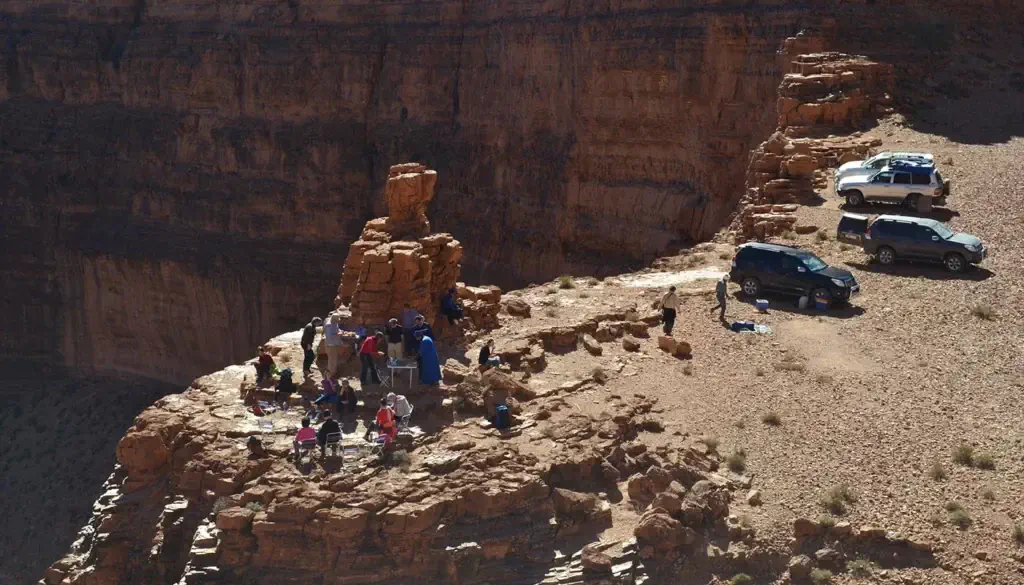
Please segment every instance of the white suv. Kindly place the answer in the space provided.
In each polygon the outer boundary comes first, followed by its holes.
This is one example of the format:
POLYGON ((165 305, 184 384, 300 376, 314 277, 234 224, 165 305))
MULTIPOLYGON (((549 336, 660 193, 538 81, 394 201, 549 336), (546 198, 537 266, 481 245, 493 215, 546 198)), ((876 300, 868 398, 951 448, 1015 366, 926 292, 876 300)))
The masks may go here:
POLYGON ((900 161, 905 160, 919 162, 930 165, 934 162, 933 154, 927 153, 905 152, 882 152, 870 158, 862 161, 854 161, 845 163, 836 169, 834 176, 834 184, 838 185, 841 180, 848 177, 858 175, 871 175, 889 165, 893 161, 900 161))
POLYGON ((847 177, 839 181, 836 186, 838 196, 845 197, 848 205, 856 208, 867 202, 882 202, 904 204, 916 209, 921 196, 931 197, 931 204, 945 205, 949 186, 933 166, 915 164, 908 161, 894 163, 869 176, 857 175, 847 177))

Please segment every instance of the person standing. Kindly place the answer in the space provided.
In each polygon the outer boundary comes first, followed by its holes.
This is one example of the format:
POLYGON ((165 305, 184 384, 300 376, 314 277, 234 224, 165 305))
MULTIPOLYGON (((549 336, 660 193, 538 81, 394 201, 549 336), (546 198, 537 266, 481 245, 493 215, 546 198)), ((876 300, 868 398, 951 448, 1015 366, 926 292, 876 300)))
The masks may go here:
POLYGON ((309 376, 311 372, 311 367, 315 360, 315 354, 313 347, 316 335, 316 329, 323 321, 318 317, 313 317, 311 320, 303 329, 301 340, 300 344, 304 352, 303 372, 304 376, 309 376))
POLYGON ((403 349, 403 329, 396 318, 390 319, 386 329, 387 347, 388 358, 396 361, 402 359, 404 354, 403 349))
POLYGON ((720 314, 719 319, 724 322, 727 300, 727 284, 728 274, 722 276, 716 284, 716 293, 717 305, 711 308, 710 312, 714 312, 716 309, 720 309, 720 314))
POLYGON ((338 375, 337 369, 340 367, 340 362, 343 343, 343 339, 340 326, 340 316, 336 314, 332 314, 329 318, 329 323, 325 325, 323 330, 328 358, 327 377, 334 377, 338 375))
POLYGON ((679 304, 679 299, 676 293, 676 286, 671 286, 668 292, 662 297, 661 304, 663 315, 663 331, 665 335, 671 335, 673 330, 679 304))
POLYGON ((384 355, 379 349, 380 344, 383 343, 383 334, 378 331, 375 335, 366 337, 360 349, 361 370, 360 377, 361 382, 364 386, 368 383, 367 378, 374 384, 380 384, 380 380, 377 371, 374 359, 376 357, 384 355))
POLYGON ((425 336, 420 340, 419 351, 419 373, 420 383, 426 385, 436 385, 442 380, 442 374, 438 356, 433 339, 429 336, 425 336))

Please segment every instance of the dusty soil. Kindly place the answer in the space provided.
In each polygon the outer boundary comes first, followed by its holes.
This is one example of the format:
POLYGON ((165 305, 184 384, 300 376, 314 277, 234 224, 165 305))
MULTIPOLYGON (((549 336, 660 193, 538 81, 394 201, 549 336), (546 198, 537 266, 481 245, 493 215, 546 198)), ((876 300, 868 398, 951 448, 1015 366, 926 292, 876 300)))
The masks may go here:
POLYGON ((0 518, 0 585, 36 583, 45 568, 68 549, 78 530, 91 516, 93 503, 100 494, 103 483, 113 468, 115 446, 139 413, 159 398, 181 388, 153 382, 127 382, 114 379, 42 378, 0 380, 0 494, 0 518), (42 392, 46 393, 48 400, 38 400, 42 392))

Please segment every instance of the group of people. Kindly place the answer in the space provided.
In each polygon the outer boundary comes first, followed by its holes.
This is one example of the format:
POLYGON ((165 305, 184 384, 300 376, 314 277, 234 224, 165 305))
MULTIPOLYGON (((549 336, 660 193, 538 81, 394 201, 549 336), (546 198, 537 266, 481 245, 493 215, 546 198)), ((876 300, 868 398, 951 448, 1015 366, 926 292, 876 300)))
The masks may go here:
POLYGON ((323 412, 320 418, 323 421, 318 431, 311 427, 311 419, 308 417, 304 417, 301 422, 301 426, 295 436, 293 443, 294 455, 297 462, 301 458, 300 447, 305 443, 315 440, 321 451, 321 456, 325 455, 326 450, 328 443, 328 437, 333 434, 341 434, 341 427, 328 410, 323 412))
MULTIPOLYGON (((397 435, 401 424, 407 424, 414 409, 405 396, 389 393, 386 397, 381 399, 380 406, 373 421, 368 427, 364 440, 369 440, 371 432, 375 431, 384 438, 385 446, 389 445, 397 435)), ((293 441, 294 455, 297 462, 301 458, 300 447, 314 440, 321 450, 321 456, 325 455, 329 437, 334 434, 341 434, 341 428, 330 410, 326 409, 304 417, 293 441), (316 418, 322 421, 319 430, 314 429, 312 425, 316 418)), ((345 379, 342 383, 351 393, 352 399, 350 413, 354 408, 355 393, 345 379)), ((321 395, 317 402, 331 403, 327 400, 322 400, 325 395, 321 395)))
MULTIPOLYGON (((678 308, 680 303, 675 286, 671 286, 668 291, 662 298, 660 303, 662 311, 662 315, 663 331, 665 335, 671 335, 673 330, 678 308)), ((729 274, 724 274, 716 283, 716 287, 715 291, 717 304, 710 309, 710 312, 719 311, 719 320, 726 323, 725 314, 727 303, 727 295, 729 274)))
POLYGON ((390 319, 384 330, 378 330, 373 335, 369 335, 360 343, 359 352, 361 366, 360 379, 363 384, 379 384, 380 381, 375 359, 385 357, 390 362, 396 362, 405 358, 414 356, 417 362, 420 384, 433 385, 439 383, 441 379, 440 363, 434 339, 434 332, 423 316, 407 305, 402 315, 402 322, 397 318, 390 319))

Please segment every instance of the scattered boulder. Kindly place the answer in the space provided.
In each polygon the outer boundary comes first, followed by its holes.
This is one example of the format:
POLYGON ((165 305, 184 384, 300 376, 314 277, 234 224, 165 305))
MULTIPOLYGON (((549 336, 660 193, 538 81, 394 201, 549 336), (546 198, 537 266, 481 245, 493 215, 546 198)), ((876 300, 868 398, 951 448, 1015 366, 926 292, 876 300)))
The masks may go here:
POLYGON ((509 297, 504 300, 503 304, 506 311, 509 315, 525 318, 529 318, 531 315, 531 305, 521 298, 515 297, 509 297))
POLYGON ((798 234, 804 235, 813 233, 819 230, 818 226, 812 225, 794 225, 794 231, 798 234))
POLYGON ((819 530, 819 525, 815 521, 801 517, 795 519, 793 523, 793 535, 797 538, 801 538, 818 534, 819 530))
POLYGON ((652 546, 655 550, 666 551, 682 545, 691 544, 696 538, 695 532, 670 516, 667 512, 661 509, 651 509, 642 516, 634 531, 639 544, 652 546))
POLYGON ((808 577, 813 567, 813 561, 806 555, 798 555, 791 558, 788 564, 788 569, 791 577, 795 579, 804 579, 808 577))
POLYGON ((755 506, 759 506, 762 504, 761 491, 755 489, 749 491, 746 497, 747 505, 755 506))
POLYGON ((448 359, 442 369, 442 376, 445 384, 457 384, 464 381, 470 370, 465 366, 453 359, 448 359))
POLYGON ((815 557, 819 564, 832 565, 836 565, 841 560, 842 556, 836 549, 826 547, 818 550, 815 553, 815 557))
POLYGON ((687 358, 691 356, 692 352, 691 345, 687 342, 677 340, 669 336, 658 336, 658 344, 659 348, 678 358, 687 358))
POLYGON ((680 511, 682 507, 682 500, 679 495, 668 491, 657 494, 651 504, 651 508, 661 508, 673 515, 680 511))
POLYGON ((583 548, 580 560, 584 573, 601 574, 611 574, 613 562, 610 557, 599 549, 595 544, 590 544, 583 548))
POLYGON ((640 350, 640 343, 634 338, 630 336, 625 336, 622 340, 622 346, 625 351, 636 352, 640 350))
POLYGON ((247 508, 237 507, 222 510, 217 514, 216 521, 217 528, 224 531, 243 531, 249 529, 255 516, 255 512, 247 508))
POLYGON ((591 334, 584 334, 582 337, 582 343, 585 349, 592 355, 599 356, 603 354, 603 349, 596 339, 591 334))

